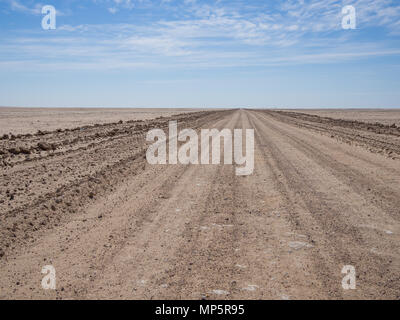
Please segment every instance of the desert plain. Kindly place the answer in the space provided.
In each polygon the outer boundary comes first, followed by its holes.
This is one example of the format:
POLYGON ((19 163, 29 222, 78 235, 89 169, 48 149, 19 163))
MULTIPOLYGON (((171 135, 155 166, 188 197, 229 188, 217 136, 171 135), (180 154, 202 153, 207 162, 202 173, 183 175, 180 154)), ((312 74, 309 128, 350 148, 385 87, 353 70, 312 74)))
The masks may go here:
POLYGON ((334 299, 400 299, 400 110, 290 110, 246 109, 221 110, 167 109, 55 109, 0 108, 0 299, 334 299), (180 128, 255 129, 255 163, 253 175, 237 177, 234 165, 150 165, 146 160, 146 133, 153 128, 167 128, 170 120, 177 120, 180 128), (41 269, 47 265, 55 266, 57 283, 55 290, 43 290, 41 269), (356 270, 356 289, 344 290, 342 267, 351 265, 356 270))

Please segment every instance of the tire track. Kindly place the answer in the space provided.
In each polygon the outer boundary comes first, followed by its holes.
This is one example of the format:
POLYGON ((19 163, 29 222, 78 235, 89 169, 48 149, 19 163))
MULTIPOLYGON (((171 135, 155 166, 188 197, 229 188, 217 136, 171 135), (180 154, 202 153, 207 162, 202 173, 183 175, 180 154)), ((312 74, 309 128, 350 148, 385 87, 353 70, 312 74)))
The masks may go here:
MULTIPOLYGON (((317 186, 316 182, 312 182, 309 175, 303 171, 302 165, 293 163, 291 159, 298 159, 295 161, 302 161, 296 156, 300 149, 279 132, 275 131, 273 124, 251 115, 256 127, 263 133, 258 135, 262 143, 266 145, 274 161, 271 167, 273 171, 274 164, 279 170, 277 176, 285 177, 281 185, 286 186, 286 190, 290 190, 286 197, 292 207, 300 205, 303 209, 297 210, 297 214, 290 213, 290 219, 310 236, 309 241, 319 249, 319 253, 323 255, 323 260, 317 256, 313 259, 320 274, 320 278, 330 290, 330 296, 336 298, 343 298, 343 291, 340 287, 340 271, 343 266, 348 264, 357 266, 361 282, 362 281, 364 294, 375 295, 383 290, 376 285, 377 279, 383 282, 386 290, 390 290, 393 298, 397 295, 398 291, 392 282, 395 278, 394 272, 387 273, 390 267, 388 260, 381 256, 368 251, 364 247, 365 241, 358 227, 351 224, 343 214, 344 211, 358 213, 351 207, 336 202, 336 206, 331 205, 330 195, 317 189, 312 185, 317 186), (287 145, 275 145, 284 138, 287 145), (289 146, 294 146, 289 157, 287 152, 289 146), (273 137, 279 137, 275 141, 273 137), (285 154, 280 150, 286 150, 285 154), (373 275, 370 274, 373 269, 373 275)), ((281 186, 281 191, 284 195, 285 191, 281 186)), ((318 178, 318 184, 323 183, 318 178)))

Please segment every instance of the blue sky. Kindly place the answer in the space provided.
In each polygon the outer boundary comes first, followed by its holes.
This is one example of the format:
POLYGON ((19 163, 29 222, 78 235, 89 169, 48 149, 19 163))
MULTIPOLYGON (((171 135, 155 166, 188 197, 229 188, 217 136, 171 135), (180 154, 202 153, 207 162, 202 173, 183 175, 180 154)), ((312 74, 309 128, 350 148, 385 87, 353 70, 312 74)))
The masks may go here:
POLYGON ((0 106, 74 107, 82 106, 101 107, 316 107, 400 107, 400 0, 292 0, 288 1, 228 0, 47 0, 43 2, 27 0, 0 0, 0 106), (53 5, 57 10, 57 30, 42 30, 41 23, 43 16, 40 9, 45 5, 53 5), (342 9, 346 4, 356 7, 357 30, 342 29, 342 9))

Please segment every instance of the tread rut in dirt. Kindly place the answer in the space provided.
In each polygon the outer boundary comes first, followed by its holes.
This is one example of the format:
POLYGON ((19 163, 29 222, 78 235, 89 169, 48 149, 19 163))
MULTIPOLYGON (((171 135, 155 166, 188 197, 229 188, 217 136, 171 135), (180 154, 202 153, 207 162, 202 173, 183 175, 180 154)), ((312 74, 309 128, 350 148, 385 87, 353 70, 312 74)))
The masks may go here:
POLYGON ((398 126, 328 118, 298 112, 261 110, 224 110, 197 112, 143 121, 118 122, 29 134, 3 136, 0 140, 0 167, 2 179, 0 183, 0 298, 115 299, 358 299, 400 299, 400 183, 400 130, 398 126), (179 129, 241 128, 255 130, 255 172, 248 176, 235 176, 235 165, 149 165, 146 160, 146 134, 150 129, 159 128, 167 131, 169 120, 178 120, 179 129), (57 291, 44 291, 40 286, 42 266, 52 263, 57 270, 57 291), (353 265, 357 272, 357 290, 342 290, 343 265, 353 265))

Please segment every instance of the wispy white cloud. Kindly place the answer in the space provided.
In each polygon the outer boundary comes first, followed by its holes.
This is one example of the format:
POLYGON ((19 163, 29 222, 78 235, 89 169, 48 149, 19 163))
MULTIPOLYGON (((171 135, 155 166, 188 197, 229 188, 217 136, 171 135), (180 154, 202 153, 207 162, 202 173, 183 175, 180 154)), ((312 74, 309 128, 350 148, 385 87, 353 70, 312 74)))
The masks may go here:
POLYGON ((118 11, 118 9, 114 7, 110 7, 109 9, 108 7, 108 11, 113 14, 117 13, 118 11))
POLYGON ((41 10, 43 6, 43 4, 39 3, 34 4, 34 6, 32 7, 30 7, 24 4, 20 1, 16 0, 6 0, 8 3, 11 10, 14 11, 37 15, 41 14, 41 10))
MULTIPOLYGON (((358 26, 359 30, 382 26, 390 36, 400 31, 400 5, 390 0, 342 0, 295 0, 270 2, 259 9, 242 0, 230 1, 222 0, 208 3, 192 0, 158 0, 158 5, 171 6, 165 10, 176 10, 171 19, 161 19, 147 23, 60 25, 52 36, 46 36, 44 41, 42 35, 5 40, 0 46, 3 55, 13 50, 19 54, 8 60, 15 62, 21 61, 21 65, 30 64, 42 67, 46 65, 53 67, 60 61, 60 68, 72 68, 79 65, 102 68, 133 68, 145 66, 194 67, 261 66, 270 66, 286 64, 329 63, 354 59, 399 54, 399 52, 383 42, 365 43, 358 41, 351 32, 341 30, 341 8, 345 5, 351 3, 357 8, 358 26)), ((150 5, 149 0, 93 0, 96 4, 101 4, 114 14, 123 9, 130 10, 140 4, 150 5)), ((15 10, 33 10, 20 7, 15 0, 9 0, 17 3, 15 10)))

